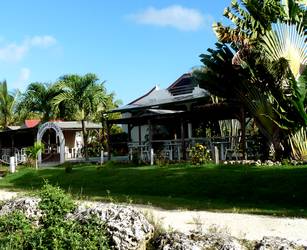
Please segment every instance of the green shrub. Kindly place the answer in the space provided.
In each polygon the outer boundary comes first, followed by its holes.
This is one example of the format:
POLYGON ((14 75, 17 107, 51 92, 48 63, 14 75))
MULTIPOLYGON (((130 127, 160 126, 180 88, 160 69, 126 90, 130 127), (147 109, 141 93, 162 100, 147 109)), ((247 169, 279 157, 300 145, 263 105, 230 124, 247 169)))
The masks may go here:
POLYGON ((28 240, 34 232, 34 230, 29 219, 27 219, 23 213, 18 211, 14 211, 14 212, 0 217, 0 249, 23 249, 22 245, 26 247, 28 240))
POLYGON ((108 243, 105 227, 103 222, 97 218, 93 217, 81 223, 73 220, 67 220, 65 217, 66 214, 73 211, 76 206, 71 197, 58 187, 47 184, 45 184, 39 194, 40 198, 39 207, 43 213, 39 226, 34 225, 33 222, 26 218, 24 214, 20 212, 14 212, 0 217, 0 249, 110 249, 108 243))
POLYGON ((195 144, 195 146, 190 149, 189 154, 190 159, 191 163, 196 165, 201 164, 207 163, 211 161, 210 152, 206 147, 206 146, 199 144, 195 144))

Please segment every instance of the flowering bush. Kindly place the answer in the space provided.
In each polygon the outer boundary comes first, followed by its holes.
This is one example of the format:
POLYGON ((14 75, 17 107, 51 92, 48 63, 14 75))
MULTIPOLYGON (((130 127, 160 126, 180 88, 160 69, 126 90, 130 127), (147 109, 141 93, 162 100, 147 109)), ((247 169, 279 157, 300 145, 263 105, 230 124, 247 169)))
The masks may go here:
POLYGON ((192 164, 198 165, 199 164, 203 164, 208 162, 211 161, 210 151, 204 145, 196 143, 195 146, 190 149, 189 154, 190 159, 192 164))

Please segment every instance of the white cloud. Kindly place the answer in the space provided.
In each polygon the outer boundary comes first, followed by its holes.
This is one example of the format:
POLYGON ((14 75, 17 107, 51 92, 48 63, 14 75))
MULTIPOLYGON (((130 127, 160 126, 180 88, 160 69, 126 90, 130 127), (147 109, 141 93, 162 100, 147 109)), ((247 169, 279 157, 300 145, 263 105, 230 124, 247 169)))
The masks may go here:
POLYGON ((13 84, 14 88, 18 88, 22 86, 26 86, 25 85, 29 79, 30 77, 31 72, 29 68, 21 68, 21 71, 20 69, 19 75, 17 79, 13 84))
POLYGON ((5 46, 0 48, 0 59, 1 61, 10 62, 16 62, 21 60, 25 55, 28 50, 28 47, 24 44, 18 45, 14 43, 10 43, 12 44, 8 44, 5 46))
POLYGON ((56 44, 56 39, 54 37, 47 35, 45 36, 35 36, 29 39, 30 45, 35 46, 46 48, 56 44))
POLYGON ((31 49, 37 47, 43 48, 47 48, 56 44, 56 39, 51 36, 48 35, 44 36, 35 36, 24 39, 20 44, 13 43, 9 43, 3 46, 0 46, 0 61, 9 62, 18 62, 22 60, 29 51, 31 49))
POLYGON ((164 27, 172 27, 184 31, 196 31, 205 26, 209 18, 211 22, 212 17, 208 15, 204 16, 202 13, 195 9, 185 8, 179 5, 173 5, 165 8, 159 9, 152 7, 148 8, 142 12, 135 14, 129 16, 138 23, 143 24, 159 26, 164 27))

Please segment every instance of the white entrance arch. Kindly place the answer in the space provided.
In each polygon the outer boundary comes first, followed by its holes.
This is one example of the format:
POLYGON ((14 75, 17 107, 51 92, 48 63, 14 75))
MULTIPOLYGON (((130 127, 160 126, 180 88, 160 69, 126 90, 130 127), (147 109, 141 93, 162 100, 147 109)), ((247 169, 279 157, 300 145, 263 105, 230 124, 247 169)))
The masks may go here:
MULTIPOLYGON (((42 139, 45 132, 49 129, 53 129, 56 133, 56 137, 59 138, 60 148, 60 162, 61 164, 64 163, 65 159, 65 139, 62 131, 61 128, 54 123, 52 122, 47 122, 43 124, 42 124, 39 129, 37 135, 37 142, 41 142, 42 139)), ((38 163, 40 164, 42 161, 42 157, 41 150, 38 155, 38 163)))

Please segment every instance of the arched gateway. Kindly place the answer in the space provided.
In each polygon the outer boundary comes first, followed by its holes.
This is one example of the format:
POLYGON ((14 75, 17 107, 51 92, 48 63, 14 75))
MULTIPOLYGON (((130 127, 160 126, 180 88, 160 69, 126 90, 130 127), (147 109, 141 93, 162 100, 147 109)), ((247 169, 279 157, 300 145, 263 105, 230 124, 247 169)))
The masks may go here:
MULTIPOLYGON (((39 127, 37 134, 37 142, 41 142, 44 135, 47 130, 51 129, 55 131, 56 135, 56 141, 59 146, 60 160, 60 164, 64 163, 65 159, 65 138, 63 133, 61 129, 56 123, 52 122, 46 122, 39 127)), ((40 164, 42 161, 42 153, 40 150, 38 157, 38 163, 40 164)))

